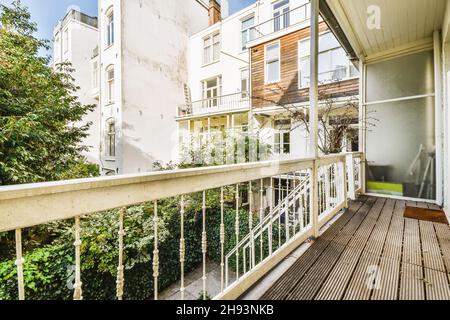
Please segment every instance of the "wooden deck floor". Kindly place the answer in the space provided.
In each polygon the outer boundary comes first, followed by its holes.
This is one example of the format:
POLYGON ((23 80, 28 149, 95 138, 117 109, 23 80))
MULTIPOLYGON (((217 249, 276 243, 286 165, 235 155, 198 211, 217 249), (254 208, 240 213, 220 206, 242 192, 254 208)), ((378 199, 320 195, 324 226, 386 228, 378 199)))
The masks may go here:
POLYGON ((313 244, 292 266, 261 298, 269 300, 384 300, 450 300, 450 230, 447 225, 403 218, 405 205, 435 208, 435 205, 371 197, 361 197, 358 201, 352 202, 348 211, 317 239, 313 244))

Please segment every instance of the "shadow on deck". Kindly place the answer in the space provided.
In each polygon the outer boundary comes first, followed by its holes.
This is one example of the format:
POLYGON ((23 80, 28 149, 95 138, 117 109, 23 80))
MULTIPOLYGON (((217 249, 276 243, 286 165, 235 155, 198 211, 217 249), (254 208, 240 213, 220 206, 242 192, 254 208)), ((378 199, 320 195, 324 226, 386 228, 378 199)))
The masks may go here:
POLYGON ((450 230, 448 225, 403 218, 405 205, 435 208, 435 205, 372 197, 361 197, 356 201, 352 202, 349 209, 308 248, 292 265, 261 297, 265 300, 430 300, 450 299, 450 230))

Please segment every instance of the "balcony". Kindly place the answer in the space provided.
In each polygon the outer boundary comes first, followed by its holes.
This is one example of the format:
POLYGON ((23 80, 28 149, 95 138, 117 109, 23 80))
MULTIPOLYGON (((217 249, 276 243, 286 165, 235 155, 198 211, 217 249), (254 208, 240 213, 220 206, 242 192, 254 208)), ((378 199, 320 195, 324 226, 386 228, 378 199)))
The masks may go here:
POLYGON ((296 29, 298 26, 303 25, 307 28, 311 15, 311 6, 309 2, 303 5, 288 11, 282 14, 281 15, 265 21, 257 25, 250 29, 252 36, 250 41, 247 47, 252 47, 254 43, 258 43, 260 39, 267 37, 271 35, 289 33, 296 29))
POLYGON ((240 92, 238 93, 214 97, 193 102, 185 105, 179 106, 178 111, 178 116, 181 117, 199 116, 216 114, 232 112, 244 111, 248 111, 250 107, 250 100, 248 92, 240 92))
MULTIPOLYGON (((234 195, 236 213, 243 208, 242 189, 248 188, 247 206, 250 211, 248 232, 242 229, 242 225, 247 223, 236 218, 233 239, 239 240, 231 250, 224 247, 225 239, 225 222, 222 214, 217 237, 222 245, 220 270, 221 288, 215 299, 237 298, 294 250, 312 236, 317 236, 321 228, 348 206, 348 198, 354 198, 361 190, 363 153, 330 155, 323 158, 268 162, 173 171, 117 177, 110 177, 6 187, 0 189, 0 232, 16 231, 16 249, 18 298, 26 299, 26 291, 23 272, 27 272, 22 251, 22 230, 51 222, 70 219, 74 221, 74 252, 75 269, 74 300, 82 300, 83 285, 81 279, 83 257, 82 252, 81 221, 93 214, 114 208, 120 208, 149 201, 154 204, 154 230, 157 235, 162 212, 158 205, 159 200, 170 198, 177 199, 180 216, 180 255, 181 299, 186 285, 183 281, 185 273, 186 241, 184 237, 186 198, 194 193, 200 193, 203 197, 200 223, 202 227, 201 241, 195 244, 201 250, 203 257, 203 288, 206 288, 208 269, 207 261, 208 243, 206 217, 207 212, 206 195, 216 190, 222 213, 226 203, 224 193, 229 192, 234 195), (267 208, 263 203, 263 199, 268 199, 267 208), (281 189, 281 181, 288 181, 281 189)), ((117 299, 123 299, 124 273, 124 221, 128 217, 123 210, 119 210, 118 221, 117 249, 119 253, 117 281, 117 299)), ((158 283, 161 271, 158 245, 156 241, 152 260, 155 289, 155 299, 158 299, 158 283)))

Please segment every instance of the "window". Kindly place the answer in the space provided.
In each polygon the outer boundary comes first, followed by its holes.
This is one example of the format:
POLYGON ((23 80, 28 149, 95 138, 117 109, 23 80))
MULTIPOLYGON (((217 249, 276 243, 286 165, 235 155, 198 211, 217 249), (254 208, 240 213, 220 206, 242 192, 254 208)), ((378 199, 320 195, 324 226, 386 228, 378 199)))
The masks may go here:
POLYGON ((203 64, 208 64, 219 60, 220 58, 220 52, 221 48, 220 39, 220 33, 215 33, 203 39, 203 48, 204 46, 203 55, 203 64))
POLYGON ((107 14, 106 17, 106 23, 107 21, 106 27, 107 25, 106 34, 106 43, 107 47, 112 46, 114 43, 114 16, 113 9, 110 9, 107 14))
POLYGON ((241 35, 242 43, 241 47, 242 51, 247 49, 246 44, 247 46, 247 42, 252 41, 254 38, 255 29, 253 28, 254 26, 255 19, 253 16, 242 21, 241 31, 241 35))
POLYGON ((69 30, 67 29, 65 29, 63 33, 64 33, 63 44, 63 48, 65 54, 68 51, 69 47, 69 30))
POLYGON ((55 61, 59 61, 61 58, 61 50, 60 37, 59 35, 55 38, 54 47, 55 56, 54 59, 55 61))
POLYGON ((249 92, 250 88, 249 83, 249 70, 247 69, 243 70, 241 70, 241 88, 242 98, 245 98, 249 96, 249 92))
POLYGON ((221 84, 222 80, 220 75, 217 77, 203 81, 202 84, 203 95, 204 103, 203 107, 207 108, 216 107, 218 106, 219 100, 220 99, 216 99, 221 95, 221 89, 222 91, 221 84))
POLYGON ((265 76, 266 84, 274 83, 280 81, 280 46, 279 42, 271 44, 266 46, 265 59, 265 76))
POLYGON ((116 134, 115 121, 111 119, 112 120, 107 121, 107 125, 106 130, 107 133, 106 138, 106 145, 107 157, 110 158, 114 158, 116 155, 116 134))
MULTIPOLYGON (((319 83, 326 83, 350 78, 358 76, 358 72, 348 59, 344 50, 331 32, 327 32, 319 37, 319 54, 318 58, 319 62, 319 83)), ((299 42, 299 55, 300 59, 299 63, 300 69, 299 86, 303 88, 309 86, 310 82, 310 39, 299 42)))
POLYGON ((289 2, 289 0, 281 0, 276 2, 273 6, 274 30, 274 32, 289 27, 290 23, 289 2))
POLYGON ((275 131, 274 132, 274 153, 282 155, 283 154, 290 154, 291 148, 290 143, 291 123, 290 119, 284 119, 282 120, 276 120, 274 126, 275 131))
POLYGON ((98 61, 94 61, 93 63, 92 70, 92 85, 93 89, 97 89, 98 87, 98 61))
POLYGON ((114 86, 114 82, 115 84, 114 77, 115 77, 114 72, 114 68, 115 67, 111 66, 106 69, 107 88, 107 99, 108 103, 113 103, 114 101, 114 91, 115 93, 114 86))

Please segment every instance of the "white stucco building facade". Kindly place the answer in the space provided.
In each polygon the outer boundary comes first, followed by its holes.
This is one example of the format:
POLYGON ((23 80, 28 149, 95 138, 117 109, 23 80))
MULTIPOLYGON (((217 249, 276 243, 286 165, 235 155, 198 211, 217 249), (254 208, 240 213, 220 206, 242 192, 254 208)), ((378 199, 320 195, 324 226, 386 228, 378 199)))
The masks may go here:
POLYGON ((190 35, 208 26, 208 5, 203 0, 175 1, 150 1, 99 0, 99 71, 101 118, 101 163, 103 174, 126 174, 152 171, 156 162, 164 164, 176 159, 178 154, 178 141, 177 126, 174 120, 177 111, 176 107, 185 101, 183 89, 188 80, 188 44, 190 35))
POLYGON ((73 76, 75 80, 75 84, 80 87, 77 95, 80 103, 84 105, 95 105, 96 107, 93 111, 86 115, 81 124, 82 125, 90 121, 91 125, 88 136, 82 143, 89 147, 89 151, 84 154, 89 162, 100 164, 100 111, 99 104, 93 89, 93 71, 91 62, 94 48, 97 46, 98 38, 97 18, 86 15, 73 9, 72 8, 54 29, 53 37, 54 41, 53 52, 53 65, 56 69, 57 64, 64 62, 70 62, 74 70, 73 76))
MULTIPOLYGON (((193 155, 188 150, 201 149, 210 144, 224 131, 235 136, 255 135, 272 149, 273 158, 300 158, 308 155, 308 134, 306 129, 293 122, 280 105, 255 106, 255 101, 259 96, 252 84, 257 77, 267 75, 266 67, 257 66, 252 59, 252 49, 265 51, 261 46, 279 42, 293 34, 309 32, 309 15, 310 9, 308 0, 257 0, 255 3, 231 15, 222 11, 222 20, 191 36, 189 43, 189 75, 187 103, 179 107, 177 120, 180 134, 180 154, 190 162, 193 155)), ((280 89, 283 85, 283 78, 288 76, 286 69, 290 68, 289 73, 301 75, 301 60, 309 57, 299 56, 294 65, 287 60, 292 60, 292 55, 296 55, 301 42, 308 41, 308 37, 300 41, 304 34, 294 41, 295 53, 278 49, 277 58, 279 77, 274 83, 280 83, 280 89)), ((337 68, 335 61, 324 67, 325 73, 322 77, 324 82, 345 80, 353 77, 356 83, 357 76, 350 73, 354 70, 347 58, 344 62, 346 74, 338 79, 333 76, 337 68)), ((345 54, 335 39, 331 36, 334 47, 326 49, 323 56, 329 61, 345 59, 345 54)), ((301 85, 301 81, 294 77, 295 91, 307 90, 307 86, 301 85)), ((325 38, 331 32, 321 31, 322 42, 331 42, 325 38)), ((296 103, 296 107, 308 107, 308 100, 296 103)), ((292 90, 287 85, 282 90, 292 90)), ((263 52, 262 61, 268 54, 263 52)), ((269 83, 262 83, 261 87, 265 86, 269 83)), ((205 159, 195 159, 201 161, 205 159)))

